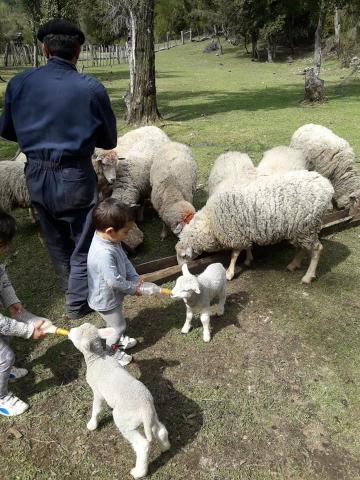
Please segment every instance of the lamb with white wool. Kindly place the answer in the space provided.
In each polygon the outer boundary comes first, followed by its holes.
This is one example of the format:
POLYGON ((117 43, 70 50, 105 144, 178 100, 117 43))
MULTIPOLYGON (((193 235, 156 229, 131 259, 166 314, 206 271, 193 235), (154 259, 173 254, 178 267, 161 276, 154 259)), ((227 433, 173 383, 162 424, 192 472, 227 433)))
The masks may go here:
POLYGON ((329 129, 323 126, 314 124, 306 124, 296 130, 292 137, 290 146, 300 150, 304 153, 306 160, 306 166, 308 170, 314 170, 330 180, 334 188, 334 197, 337 207, 342 208, 351 208, 360 199, 360 175, 355 166, 355 155, 351 147, 348 142, 334 133, 329 129))
POLYGON ((165 133, 159 128, 154 126, 145 126, 130 131, 121 136, 117 140, 117 145, 114 150, 119 158, 125 157, 131 148, 139 142, 144 141, 142 140, 150 139, 160 144, 170 140, 165 133))
POLYGON ((311 263, 301 282, 309 284, 316 275, 316 268, 323 248, 318 237, 322 224, 322 220, 334 191, 329 181, 316 172, 299 171, 267 176, 260 176, 257 180, 240 190, 231 192, 221 192, 210 197, 205 207, 195 214, 194 218, 181 232, 179 241, 176 246, 177 257, 180 264, 192 259, 204 252, 211 252, 227 249, 233 251, 227 274, 229 280, 233 278, 236 260, 241 251, 250 247, 254 244, 267 245, 286 240, 300 249, 288 267, 290 271, 300 268, 302 259, 306 250, 311 252, 311 263))
POLYGON ((113 328, 106 328, 98 329, 90 323, 86 323, 78 327, 71 329, 68 337, 84 356, 87 368, 86 379, 93 392, 93 405, 91 418, 87 425, 88 430, 95 430, 98 425, 98 416, 101 410, 102 403, 105 401, 113 411, 114 422, 124 437, 131 443, 136 455, 136 464, 130 473, 135 479, 141 478, 147 475, 150 445, 152 438, 156 439, 162 451, 167 451, 171 447, 168 438, 168 433, 165 427, 159 420, 154 405, 153 398, 146 386, 131 375, 112 357, 106 354, 101 343, 101 338, 106 338, 114 334, 113 328), (137 430, 141 425, 144 429, 145 436, 137 430))
POLYGON ((171 297, 175 299, 178 298, 184 300, 186 307, 186 320, 182 328, 181 332, 185 334, 189 332, 191 328, 191 323, 194 313, 200 311, 200 317, 203 328, 203 340, 208 343, 211 339, 210 330, 210 309, 211 303, 216 299, 218 303, 217 308, 217 316, 223 315, 226 298, 226 273, 225 269, 221 263, 215 263, 208 266, 200 275, 196 276, 190 273, 186 264, 182 265, 182 271, 183 275, 177 278, 175 285, 172 291, 171 297))
POLYGON ((278 146, 264 152, 263 156, 257 167, 257 173, 261 175, 271 175, 279 173, 285 173, 289 171, 307 170, 305 157, 302 151, 286 146, 278 146))
POLYGON ((159 216, 163 222, 163 230, 161 234, 161 239, 166 238, 166 226, 175 234, 179 234, 186 224, 191 220, 195 213, 195 209, 193 205, 193 196, 196 188, 197 170, 197 165, 192 156, 190 148, 183 144, 175 142, 165 142, 159 149, 150 170, 151 198, 152 203, 159 216))

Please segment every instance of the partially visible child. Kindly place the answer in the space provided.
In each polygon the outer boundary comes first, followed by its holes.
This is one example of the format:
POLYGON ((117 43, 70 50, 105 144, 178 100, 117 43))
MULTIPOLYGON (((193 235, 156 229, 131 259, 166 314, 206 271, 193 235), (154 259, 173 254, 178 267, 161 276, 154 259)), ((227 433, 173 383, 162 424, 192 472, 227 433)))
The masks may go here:
POLYGON ((123 302, 125 295, 140 295, 139 289, 142 282, 123 249, 121 243, 134 224, 135 216, 134 210, 113 198, 109 198, 100 202, 93 210, 93 224, 96 230, 89 250, 87 263, 89 291, 88 303, 90 307, 99 313, 108 327, 113 327, 116 333, 105 342, 109 353, 115 351, 114 356, 122 366, 129 364, 133 358, 123 350, 136 346, 136 340, 125 335, 126 323, 123 313, 123 302))
MULTIPOLYGON (((45 335, 41 330, 42 321, 38 321, 25 323, 3 315, 0 312, 0 415, 7 416, 13 416, 18 415, 24 412, 28 409, 29 405, 21 400, 8 390, 8 386, 9 380, 16 380, 24 376, 28 373, 26 369, 14 367, 14 354, 10 346, 10 337, 15 336, 37 339, 41 338, 45 335)), ((11 317, 21 316, 21 314, 24 310, 7 276, 4 266, 0 265, 0 303, 5 308, 7 308, 11 317)), ((16 226, 14 218, 0 209, 0 255, 4 254, 7 248, 15 234, 16 226)))

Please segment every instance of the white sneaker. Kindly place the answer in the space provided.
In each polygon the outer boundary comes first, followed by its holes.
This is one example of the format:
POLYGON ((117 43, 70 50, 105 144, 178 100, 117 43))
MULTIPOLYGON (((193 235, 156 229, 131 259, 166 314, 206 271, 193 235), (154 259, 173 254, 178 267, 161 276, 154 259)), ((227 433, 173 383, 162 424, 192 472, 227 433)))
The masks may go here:
POLYGON ((121 350, 117 350, 114 355, 114 359, 118 361, 118 362, 121 366, 125 366, 132 362, 132 355, 130 355, 121 350))
POLYGON ((137 340, 128 336, 124 335, 122 335, 119 340, 118 344, 125 350, 125 349, 129 349, 135 347, 137 344, 137 340))
POLYGON ((24 368, 22 368, 12 367, 12 368, 9 375, 9 379, 12 383, 13 382, 27 375, 28 374, 28 370, 24 368))
POLYGON ((25 412, 29 407, 29 405, 21 400, 13 394, 10 391, 7 396, 1 399, 0 400, 0 415, 7 416, 14 416, 19 415, 25 412))

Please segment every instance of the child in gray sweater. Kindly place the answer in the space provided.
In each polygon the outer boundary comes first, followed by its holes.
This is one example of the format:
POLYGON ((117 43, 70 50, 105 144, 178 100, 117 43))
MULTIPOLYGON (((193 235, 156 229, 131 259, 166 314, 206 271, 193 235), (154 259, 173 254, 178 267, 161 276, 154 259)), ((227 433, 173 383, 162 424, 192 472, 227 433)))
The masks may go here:
POLYGON ((124 350, 136 346, 136 340, 125 335, 126 323, 123 313, 123 302, 125 295, 140 295, 140 287, 142 282, 123 249, 121 243, 133 225, 135 214, 133 209, 113 198, 108 198, 99 203, 93 210, 93 223, 96 231, 89 250, 87 263, 89 292, 88 303, 91 308, 99 313, 107 325, 115 330, 115 334, 106 340, 106 346, 109 353, 115 352, 114 356, 123 367, 132 361, 132 356, 127 354, 124 350))
MULTIPOLYGON (((26 369, 14 367, 14 354, 10 346, 10 336, 17 336, 28 339, 29 338, 37 339, 41 338, 45 335, 41 330, 42 321, 38 320, 34 322, 22 322, 9 317, 5 316, 0 313, 0 415, 7 416, 13 416, 21 414, 28 409, 29 405, 21 400, 12 393, 8 391, 8 384, 9 380, 16 380, 24 376, 28 373, 26 369)), ((4 266, 0 265, 0 306, 7 308, 11 317, 21 317, 25 311, 13 288, 5 271, 4 266)), ((15 233, 16 226, 14 218, 0 210, 0 256, 5 252, 15 233)))

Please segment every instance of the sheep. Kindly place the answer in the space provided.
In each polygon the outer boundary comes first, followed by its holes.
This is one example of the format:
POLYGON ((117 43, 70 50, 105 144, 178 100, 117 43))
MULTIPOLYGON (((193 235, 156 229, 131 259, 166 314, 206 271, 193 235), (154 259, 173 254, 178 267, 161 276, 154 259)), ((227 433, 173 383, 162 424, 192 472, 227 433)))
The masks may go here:
MULTIPOLYGON (((127 153, 124 157, 120 157, 118 166, 116 183, 115 181, 112 196, 117 199, 128 205, 142 204, 145 199, 150 197, 151 190, 150 183, 150 172, 151 166, 158 153, 159 146, 169 140, 161 139, 152 139, 148 138, 141 141, 134 145, 127 153)), ((143 217, 143 208, 140 208, 138 219, 141 221, 143 217)))
POLYGON ((290 147, 300 149, 304 153, 306 160, 306 165, 308 170, 314 170, 330 180, 334 188, 334 200, 338 208, 351 208, 354 202, 360 198, 360 174, 358 173, 354 164, 355 156, 353 151, 348 142, 335 134, 329 129, 320 125, 312 124, 306 124, 296 130, 292 137, 290 147))
POLYGON ((160 238, 163 240, 166 236, 166 227, 169 227, 174 234, 179 234, 184 226, 191 220, 195 213, 195 209, 192 204, 193 200, 193 195, 196 189, 197 167, 189 147, 183 144, 175 142, 166 142, 159 148, 157 156, 154 160, 150 170, 150 183, 152 188, 151 197, 151 201, 153 205, 163 222, 163 229, 160 238))
POLYGON ((227 273, 227 279, 233 279, 235 263, 240 252, 255 243, 259 245, 273 244, 285 240, 300 248, 294 259, 288 266, 290 272, 300 267, 305 250, 311 251, 311 261, 308 269, 301 282, 309 284, 316 275, 316 269, 321 252, 323 248, 318 237, 322 224, 322 219, 334 191, 329 181, 316 172, 299 171, 260 177, 243 189, 231 192, 221 192, 211 197, 203 209, 199 211, 181 233, 176 248, 178 263, 181 264, 199 255, 204 251, 211 252, 226 249, 232 250, 231 260, 227 273))
POLYGON ((260 162, 257 167, 257 173, 261 175, 270 175, 278 173, 285 173, 289 171, 306 170, 306 163, 304 154, 300 150, 284 146, 277 146, 265 152, 260 162))
POLYGON ((209 342, 211 338, 210 333, 210 304, 214 299, 218 299, 217 312, 217 316, 222 316, 224 312, 224 307, 226 299, 226 273, 225 269, 221 263, 215 263, 210 265, 198 276, 192 275, 188 269, 187 264, 183 264, 182 269, 183 275, 177 278, 175 285, 172 291, 171 297, 175 299, 179 298, 184 300, 186 307, 186 320, 182 328, 181 332, 187 334, 191 328, 191 323, 194 313, 199 310, 201 320, 203 327, 203 338, 204 342, 209 342))
MULTIPOLYGON (((247 154, 239 152, 227 152, 227 153, 220 155, 216 160, 211 170, 208 181, 208 191, 209 197, 221 191, 232 191, 241 188, 256 179, 257 171, 251 159, 247 154)), ((250 266, 253 260, 252 250, 249 247, 246 251, 246 257, 244 262, 246 266, 250 266)))
POLYGON ((136 465, 129 473, 136 479, 146 476, 148 468, 148 460, 151 440, 155 438, 163 452, 169 449, 170 445, 166 428, 159 420, 154 405, 152 396, 148 389, 139 381, 132 376, 112 357, 106 354, 101 343, 101 338, 107 338, 114 334, 113 328, 106 328, 98 329, 90 323, 86 323, 70 330, 68 337, 79 351, 84 355, 87 369, 86 374, 86 379, 93 392, 93 405, 91 418, 86 427, 92 431, 98 427, 98 417, 104 400, 112 410, 114 422, 126 440, 130 442, 136 454, 136 465), (141 425, 144 429, 145 437, 137 430, 141 425))
POLYGON ((145 126, 133 130, 128 132, 122 136, 118 137, 117 144, 114 150, 119 158, 125 157, 131 148, 139 142, 146 139, 150 139, 156 142, 163 143, 170 140, 167 136, 160 128, 153 126, 145 126))
POLYGON ((116 171, 118 160, 116 153, 112 150, 108 151, 96 148, 94 153, 92 157, 92 164, 95 172, 97 176, 97 186, 99 198, 102 199, 107 198, 111 196, 113 190, 112 186, 116 179, 116 171))

